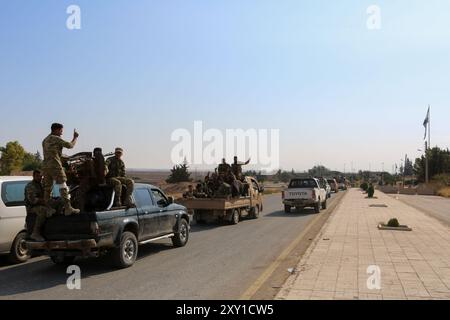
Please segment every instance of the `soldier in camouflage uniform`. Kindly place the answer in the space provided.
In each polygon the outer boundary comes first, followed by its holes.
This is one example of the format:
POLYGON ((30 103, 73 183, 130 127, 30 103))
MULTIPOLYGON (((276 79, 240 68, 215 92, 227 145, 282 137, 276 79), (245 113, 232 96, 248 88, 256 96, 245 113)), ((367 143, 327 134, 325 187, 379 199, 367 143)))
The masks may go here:
POLYGON ((238 161, 238 157, 236 155, 234 158, 234 162, 231 166, 231 170, 232 172, 239 181, 243 181, 244 179, 242 167, 249 164, 251 160, 250 159, 246 162, 245 163, 241 162, 238 161))
POLYGON ((191 199, 195 197, 194 194, 195 193, 194 189, 192 185, 190 185, 189 184, 188 189, 183 195, 183 198, 191 199))
POLYGON ((40 242, 45 241, 41 234, 41 229, 45 222, 47 218, 51 217, 56 211, 45 204, 44 199, 44 190, 42 184, 42 173, 38 170, 33 171, 33 180, 26 186, 25 191, 25 203, 27 215, 35 214, 36 218, 34 226, 33 231, 30 237, 33 240, 40 242))
POLYGON ((133 192, 134 188, 134 181, 126 176, 126 168, 124 163, 122 159, 123 153, 123 148, 116 148, 115 152, 115 156, 111 157, 106 160, 106 164, 108 171, 107 177, 107 182, 113 186, 115 191, 114 207, 121 207, 122 205, 121 201, 122 197, 122 185, 125 185, 127 189, 125 204, 125 206, 130 207, 134 207, 134 205, 131 196, 133 192))
POLYGON ((67 177, 63 167, 62 160, 61 160, 63 148, 72 149, 76 144, 79 134, 74 130, 73 140, 70 142, 64 141, 61 137, 63 133, 63 124, 54 123, 51 128, 52 131, 50 135, 45 138, 43 142, 43 152, 44 156, 43 165, 44 180, 43 184, 44 190, 44 201, 48 207, 51 196, 54 181, 59 188, 61 196, 64 202, 64 215, 80 214, 80 210, 73 208, 71 204, 69 189, 67 185, 67 177))
POLYGON ((230 171, 231 173, 231 167, 226 161, 226 159, 223 159, 221 164, 219 164, 218 168, 218 172, 219 176, 226 177, 224 176, 228 175, 230 171))

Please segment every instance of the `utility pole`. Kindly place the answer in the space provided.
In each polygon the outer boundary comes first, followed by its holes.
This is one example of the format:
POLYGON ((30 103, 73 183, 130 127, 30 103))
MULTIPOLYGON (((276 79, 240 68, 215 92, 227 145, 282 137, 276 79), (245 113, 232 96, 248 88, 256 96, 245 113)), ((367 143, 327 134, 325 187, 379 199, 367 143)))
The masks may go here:
POLYGON ((431 114, 430 105, 428 111, 428 112, 425 124, 427 125, 426 132, 428 128, 428 141, 425 141, 425 151, 426 163, 425 176, 426 184, 430 183, 429 182, 429 155, 429 150, 431 147, 431 114))

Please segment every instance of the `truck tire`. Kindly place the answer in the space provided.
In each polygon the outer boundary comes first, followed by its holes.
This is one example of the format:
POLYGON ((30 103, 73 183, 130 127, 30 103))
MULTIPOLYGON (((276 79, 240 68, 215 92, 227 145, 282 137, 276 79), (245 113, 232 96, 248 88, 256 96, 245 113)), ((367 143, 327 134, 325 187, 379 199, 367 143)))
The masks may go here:
POLYGON ((232 211, 230 223, 231 225, 235 225, 239 224, 240 220, 240 214, 238 209, 235 209, 232 211))
POLYGON ((322 204, 322 209, 325 210, 327 209, 327 200, 325 200, 322 204))
POLYGON ((138 249, 138 243, 136 237, 133 233, 129 232, 124 232, 121 237, 121 239, 119 247, 114 249, 111 256, 114 266, 118 268, 123 269, 131 267, 135 262, 137 257, 138 249))
POLYGON ((291 206, 287 205, 285 205, 285 213, 291 213, 291 206))
POLYGON ((319 214, 321 211, 321 203, 319 199, 319 203, 318 201, 315 205, 315 213, 319 214))
POLYGON ((74 261, 75 261, 76 257, 72 256, 62 256, 64 257, 58 256, 51 256, 50 258, 55 265, 68 266, 73 265, 74 261))
POLYGON ((175 247, 185 247, 189 240, 189 224, 187 220, 185 219, 181 219, 180 222, 180 232, 175 234, 176 235, 172 238, 172 242, 175 247))
POLYGON ((9 261, 14 264, 18 264, 23 263, 29 260, 30 258, 30 254, 26 244, 26 240, 27 234, 26 232, 20 232, 16 237, 13 242, 9 256, 9 261))
POLYGON ((251 215, 250 215, 252 219, 258 219, 260 214, 260 211, 259 206, 257 206, 251 209, 251 215))

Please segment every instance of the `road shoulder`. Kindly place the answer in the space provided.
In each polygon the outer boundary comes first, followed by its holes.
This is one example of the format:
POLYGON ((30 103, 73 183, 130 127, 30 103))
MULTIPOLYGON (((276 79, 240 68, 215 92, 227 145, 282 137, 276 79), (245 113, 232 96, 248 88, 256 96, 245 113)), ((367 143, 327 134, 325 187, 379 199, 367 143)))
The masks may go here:
POLYGON ((288 269, 294 269, 298 264, 313 242, 316 237, 321 231, 323 227, 345 197, 347 193, 341 192, 337 194, 335 199, 328 209, 315 217, 298 236, 291 243, 280 255, 258 278, 246 291, 241 297, 241 300, 273 300, 278 294, 288 279, 291 275, 288 269))

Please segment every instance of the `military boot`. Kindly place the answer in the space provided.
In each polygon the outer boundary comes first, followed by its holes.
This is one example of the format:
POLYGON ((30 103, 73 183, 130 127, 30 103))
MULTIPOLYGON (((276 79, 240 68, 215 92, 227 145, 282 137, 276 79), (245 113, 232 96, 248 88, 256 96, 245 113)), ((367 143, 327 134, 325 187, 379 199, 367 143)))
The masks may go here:
POLYGON ((62 198, 64 202, 64 213, 66 216, 75 215, 80 213, 80 210, 78 209, 74 209, 71 204, 69 191, 65 188, 59 190, 62 198))
POLYGON ((133 201, 131 196, 127 196, 125 203, 125 206, 128 208, 135 208, 136 206, 133 201))
POLYGON ((39 242, 45 242, 45 240, 42 236, 41 233, 41 229, 46 220, 45 215, 41 214, 37 214, 36 220, 35 223, 33 230, 33 232, 30 237, 33 240, 39 242))

